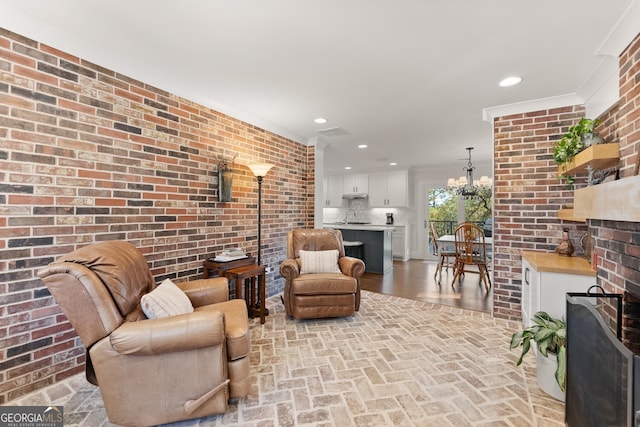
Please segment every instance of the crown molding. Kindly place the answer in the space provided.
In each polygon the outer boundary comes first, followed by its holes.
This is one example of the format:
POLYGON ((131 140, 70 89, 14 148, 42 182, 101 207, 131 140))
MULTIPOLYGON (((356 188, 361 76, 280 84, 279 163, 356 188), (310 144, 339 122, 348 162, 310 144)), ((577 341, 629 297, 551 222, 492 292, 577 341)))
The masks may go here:
POLYGON ((518 114, 555 108, 559 108, 571 105, 580 105, 585 102, 577 93, 568 94, 545 98, 538 99, 516 103, 484 108, 482 111, 483 121, 492 122, 494 118, 518 114))
POLYGON ((640 21, 640 0, 634 0, 623 14, 595 53, 597 55, 605 55, 618 58, 629 45, 639 34, 638 25, 640 21))
POLYGON ((579 96, 584 100, 585 110, 586 117, 597 117, 603 113, 618 101, 620 97, 619 84, 619 72, 618 57, 605 56, 600 65, 592 75, 585 82, 578 91, 579 96))

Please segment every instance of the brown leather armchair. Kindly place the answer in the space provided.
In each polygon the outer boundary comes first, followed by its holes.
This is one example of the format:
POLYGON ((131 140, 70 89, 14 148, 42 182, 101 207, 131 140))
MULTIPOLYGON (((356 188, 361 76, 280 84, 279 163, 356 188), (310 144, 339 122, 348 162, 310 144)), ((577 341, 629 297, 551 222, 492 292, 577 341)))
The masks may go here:
POLYGON ((109 420, 116 424, 132 426, 154 425, 226 412, 229 398, 247 396, 250 387, 249 366, 250 339, 246 304, 242 299, 228 300, 228 286, 226 277, 175 283, 187 296, 193 307, 193 312, 166 317, 147 319, 141 305, 142 296, 157 287, 142 253, 129 242, 109 241, 86 246, 56 260, 38 273, 80 337, 86 349, 86 377, 92 383, 99 386, 109 420))
POLYGON ((283 300, 287 315, 292 316, 297 319, 351 316, 359 310, 360 300, 360 286, 359 279, 365 271, 365 263, 357 258, 345 256, 341 231, 332 229, 297 229, 288 232, 287 245, 287 259, 280 265, 280 273, 285 279, 283 300), (337 250, 339 271, 328 273, 313 273, 301 274, 300 250, 309 251, 318 251, 337 250))

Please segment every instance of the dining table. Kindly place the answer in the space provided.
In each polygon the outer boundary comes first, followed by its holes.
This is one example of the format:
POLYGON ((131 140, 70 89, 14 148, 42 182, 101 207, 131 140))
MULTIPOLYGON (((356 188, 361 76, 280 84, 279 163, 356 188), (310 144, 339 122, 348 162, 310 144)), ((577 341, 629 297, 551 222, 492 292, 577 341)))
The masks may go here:
MULTIPOLYGON (((453 246, 455 242, 455 235, 451 234, 452 235, 443 235, 438 238, 438 242, 442 245, 448 245, 449 248, 453 248, 453 246)), ((493 242, 493 241, 492 237, 485 237, 485 245, 488 246, 492 246, 493 242)))
MULTIPOLYGON (((446 251, 455 252, 455 235, 451 234, 449 235, 445 235, 439 236, 438 241, 438 263, 437 270, 439 273, 439 281, 441 280, 443 261, 441 255, 442 250, 446 251)), ((493 237, 485 237, 485 244, 487 252, 489 258, 492 253, 493 237)))

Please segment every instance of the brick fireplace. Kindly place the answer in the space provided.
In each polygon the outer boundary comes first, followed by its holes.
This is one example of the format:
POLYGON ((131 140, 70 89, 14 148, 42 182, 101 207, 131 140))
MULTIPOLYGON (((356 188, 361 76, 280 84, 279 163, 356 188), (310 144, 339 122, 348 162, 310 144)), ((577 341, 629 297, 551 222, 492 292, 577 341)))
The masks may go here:
MULTIPOLYGON (((597 220, 590 220, 590 229, 594 236, 598 267, 598 284, 604 288, 607 292, 623 294, 623 308, 622 337, 624 345, 635 353, 640 354, 640 223, 632 222, 597 220)), ((607 311, 607 316, 610 320, 614 315, 613 308, 607 311)))
POLYGON ((606 183, 596 187, 602 194, 615 193, 619 202, 613 203, 604 202, 606 197, 597 199, 592 208, 598 213, 588 216, 589 233, 594 237, 594 252, 597 258, 597 270, 598 284, 608 292, 624 294, 623 305, 623 344, 635 353, 640 353, 640 214, 640 206, 638 202, 640 189, 640 180, 638 174, 640 163, 640 35, 637 35, 621 55, 619 59, 619 78, 620 100, 601 116, 602 123, 600 131, 607 141, 620 141, 620 172, 622 179, 618 184, 622 184, 628 179, 626 186, 613 185, 608 188, 606 183))
POLYGON ((593 235, 595 243, 594 260, 597 268, 598 284, 608 294, 593 298, 571 297, 567 297, 567 385, 565 421, 568 426, 581 425, 635 425, 640 408, 640 310, 640 212, 637 201, 640 197, 640 176, 632 176, 627 178, 576 191, 576 210, 588 217, 589 229, 593 235))

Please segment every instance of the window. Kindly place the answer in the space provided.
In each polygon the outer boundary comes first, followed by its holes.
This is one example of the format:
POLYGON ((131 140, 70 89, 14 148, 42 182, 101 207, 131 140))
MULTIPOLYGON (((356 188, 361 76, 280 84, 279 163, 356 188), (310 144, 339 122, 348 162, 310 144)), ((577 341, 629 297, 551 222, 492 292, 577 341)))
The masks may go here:
MULTIPOLYGON (((492 218, 492 189, 488 187, 480 187, 477 197, 465 200, 461 200, 454 190, 447 188, 438 188, 429 190, 428 199, 428 213, 429 221, 433 223, 439 236, 453 234, 457 225, 461 220, 473 222, 483 227, 487 221, 492 218)), ((429 254, 435 253, 431 236, 429 232, 428 239, 429 254)), ((489 226, 492 221, 488 221, 489 226)))

